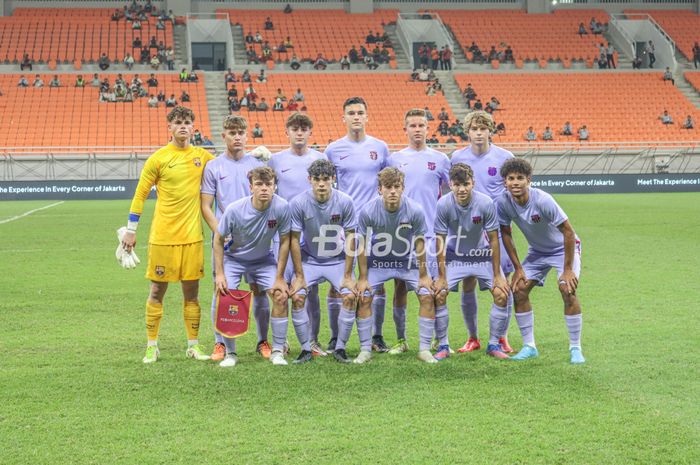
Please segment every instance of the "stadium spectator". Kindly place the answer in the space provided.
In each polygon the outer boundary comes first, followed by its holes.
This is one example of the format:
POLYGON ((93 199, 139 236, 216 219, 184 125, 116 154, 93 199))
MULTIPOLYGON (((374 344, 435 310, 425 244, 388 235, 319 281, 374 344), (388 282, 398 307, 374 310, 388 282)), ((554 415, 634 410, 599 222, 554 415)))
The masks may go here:
POLYGON ((168 47, 164 52, 164 57, 166 65, 168 70, 174 70, 174 51, 172 47, 168 47))
POLYGON ((435 133, 433 133, 430 138, 426 139, 426 144, 429 145, 439 145, 440 143, 440 142, 435 133))
POLYGON ((229 107, 231 112, 236 112, 240 111, 241 107, 239 100, 237 98, 233 98, 231 99, 230 100, 229 107))
POLYGON ((93 76, 93 78, 91 81, 91 86, 94 87, 100 87, 102 82, 100 79, 98 74, 96 72, 93 76))
POLYGON ((457 141, 453 136, 449 135, 445 142, 445 144, 449 145, 453 145, 457 144, 457 141))
POLYGON ((110 62, 108 57, 107 57, 106 53, 102 53, 98 61, 98 64, 99 68, 103 71, 107 70, 110 66, 110 62))
POLYGON ((504 135, 506 131, 506 127, 504 123, 502 122, 501 122, 496 125, 496 134, 503 135, 504 135))
POLYGON ((123 63, 126 67, 128 70, 132 70, 135 61, 133 57, 130 53, 127 52, 125 58, 124 57, 123 63))
POLYGON ((233 97, 237 98, 238 96, 238 92, 236 87, 235 86, 231 86, 233 87, 230 87, 227 94, 229 98, 233 97))
POLYGON ((379 66, 372 55, 367 55, 363 60, 368 69, 372 70, 376 70, 379 66))
POLYGON ((424 66, 423 65, 427 67, 429 64, 430 53, 430 49, 427 44, 423 43, 419 48, 418 51, 418 55, 420 62, 421 66, 424 66))
POLYGON ((296 101, 296 100, 292 98, 293 99, 289 100, 286 110, 291 112, 295 112, 299 110, 299 105, 296 101))
POLYGON ((79 87, 81 88, 85 87, 85 82, 82 75, 78 75, 75 82, 75 87, 79 87))
POLYGON ((274 30, 274 25, 271 19, 272 18, 268 16, 265 21, 264 24, 264 30, 274 30))
POLYGON ((585 141, 589 139, 589 132, 586 125, 582 125, 578 130, 578 137, 579 141, 585 141))
POLYGON ((477 63, 475 62, 479 62, 483 64, 485 60, 483 54, 477 44, 473 41, 471 45, 468 50, 468 51, 472 53, 472 62, 477 63))
POLYGON ((121 13, 119 9, 117 9, 112 13, 111 18, 111 20, 114 21, 119 21, 121 18, 121 13))
POLYGON ((438 115, 437 119, 441 121, 445 121, 449 120, 449 115, 445 107, 442 107, 440 112, 438 115))
POLYGON ((147 45, 145 45, 141 48, 140 53, 140 60, 139 60, 141 64, 145 64, 149 62, 151 56, 150 51, 150 50, 147 45))
POLYGON ((449 46, 445 45, 443 51, 442 49, 441 65, 442 63, 441 69, 446 70, 451 70, 452 68, 452 59, 453 53, 449 46))
POLYGON ((569 136, 573 134, 573 131, 571 123, 568 120, 564 125, 560 134, 562 135, 569 136))
POLYGON ((149 88, 152 87, 158 87, 158 81, 154 73, 151 73, 149 79, 147 80, 147 84, 149 88))
POLYGON ((159 18, 156 23, 155 28, 156 26, 156 30, 165 30, 165 24, 163 20, 159 18))
POLYGON ((253 36, 251 31, 249 31, 246 35, 244 41, 245 39, 246 44, 250 44, 254 43, 254 36, 253 36))
POLYGON ((32 61, 27 53, 24 53, 22 60, 20 64, 20 70, 22 71, 26 68, 28 68, 31 72, 32 70, 32 61))
POLYGON ((449 125, 447 121, 443 120, 439 123, 437 129, 441 136, 447 136, 449 133, 449 125))
POLYGON ((483 110, 483 104, 480 99, 477 98, 473 106, 473 110, 483 110))
POLYGON ((359 53, 355 45, 353 45, 351 49, 348 51, 348 55, 347 55, 351 63, 355 64, 359 62, 359 53))
POLYGON ((534 131, 532 126, 530 126, 524 137, 526 141, 530 142, 538 140, 537 139, 537 135, 534 131))
POLYGON ((203 138, 201 133, 199 129, 195 129, 195 130, 192 137, 192 144, 195 145, 199 146, 203 144, 203 138))
POLYGON ((254 43, 261 44, 263 43, 263 38, 260 32, 258 31, 256 31, 256 33, 254 37, 254 43))
POLYGON ((694 127, 694 122, 691 116, 692 115, 688 115, 682 126, 682 129, 693 129, 694 127))
POLYGON ((278 88, 277 91, 275 98, 278 99, 283 102, 287 100, 287 98, 284 93, 283 93, 281 88, 278 88))
POLYGON ((341 70, 349 70, 350 68, 350 60, 347 55, 344 55, 339 62, 341 67, 341 70))
POLYGON ((671 116, 668 112, 668 110, 664 110, 663 114, 658 118, 661 120, 662 124, 668 125, 669 124, 673 124, 673 120, 671 116))
POLYGON ((390 57, 389 51, 385 48, 383 47, 381 50, 378 62, 387 64, 389 63, 391 58, 390 57))
POLYGON ((228 83, 237 82, 235 75, 232 71, 230 67, 229 69, 228 67, 227 72, 225 75, 225 82, 228 83))
POLYGON ((207 135, 203 136, 203 140, 201 145, 204 147, 213 147, 214 145, 213 141, 207 136, 205 136, 207 135))
POLYGON ((282 111, 284 110, 284 106, 281 99, 277 98, 274 103, 273 106, 272 110, 275 111, 282 111))
POLYGON ((313 68, 317 70, 325 70, 327 66, 327 61, 323 58, 322 53, 318 53, 317 57, 314 63, 313 68))
POLYGON ((60 81, 58 75, 54 75, 54 76, 49 83, 49 87, 56 88, 61 86, 60 81))
POLYGON ((494 45, 492 45, 487 57, 487 61, 490 62, 495 60, 499 60, 499 53, 496 49, 494 45))
POLYGON ((251 46, 247 49, 246 53, 247 61, 248 64, 256 64, 260 61, 255 51, 253 46, 251 46))
POLYGON ((641 57, 638 55, 633 59, 632 64, 633 69, 641 69, 642 61, 641 57))
POLYGON ((33 87, 40 88, 44 87, 44 82, 41 78, 39 74, 38 73, 35 77, 35 79, 33 82, 33 87))
POLYGON ((583 22, 580 22, 578 30, 578 33, 582 39, 583 35, 587 35, 588 33, 585 26, 583 22))
POLYGON ((500 101, 494 96, 492 96, 490 101, 487 104, 487 106, 492 110, 490 111, 495 111, 499 109, 500 105, 500 101))
POLYGON ((272 56, 272 50, 268 42, 266 40, 262 48, 262 60, 264 61, 268 61, 273 59, 272 56))
POLYGON ((463 93, 465 99, 469 101, 471 100, 475 100, 478 94, 477 94, 473 88, 471 83, 468 83, 463 93))
POLYGON ((299 102, 303 102, 305 99, 305 97, 300 88, 298 88, 296 92, 293 96, 293 98, 299 102))
POLYGON ((150 65, 154 70, 158 70, 159 67, 161 63, 160 64, 160 60, 157 54, 155 54, 151 57, 150 61, 150 65))
POLYGON ((286 49, 290 49, 294 48, 294 45, 290 37, 291 36, 287 36, 283 44, 286 49))
POLYGON ((693 60, 695 69, 699 68, 698 67, 698 63, 700 63, 700 44, 696 41, 694 44, 692 51, 693 55, 693 60))
POLYGON ((290 66, 293 70, 297 70, 300 68, 301 64, 299 60, 295 54, 293 54, 291 59, 290 62, 290 66))
POLYGON ((252 130, 252 134, 253 140, 254 140, 258 138, 263 138, 263 130, 259 123, 255 123, 255 125, 253 129, 252 130))
POLYGON ((648 56, 649 64, 649 68, 653 68, 654 63, 656 62, 655 53, 655 47, 652 40, 649 40, 647 45, 645 47, 645 52, 648 56))
POLYGON ((245 90, 244 89, 244 94, 248 99, 250 101, 255 101, 258 97, 257 93, 252 85, 252 83, 251 82, 245 90))
POLYGON ((508 45, 505 50, 504 55, 504 60, 502 60, 506 63, 511 62, 509 63, 514 63, 514 56, 513 51, 510 45, 508 45))
POLYGON ((132 46, 132 48, 136 48, 141 49, 142 47, 143 46, 141 37, 138 37, 137 35, 137 37, 133 39, 132 46))
POLYGON ((542 138, 545 141, 552 141, 553 139, 553 132, 549 126, 546 126, 546 127, 543 133, 542 138))
POLYGON ((152 36, 149 41, 148 47, 150 48, 148 49, 158 49, 158 42, 155 36, 152 36))
POLYGON ((179 74, 179 82, 187 82, 189 74, 188 76, 188 74, 186 68, 182 68, 181 72, 179 74))
POLYGON ((183 90, 181 94, 180 101, 184 103, 192 101, 191 100, 191 98, 189 94, 184 90, 183 90))
POLYGON ((607 66, 609 68, 616 68, 616 65, 614 61, 614 56, 615 50, 612 44, 608 42, 607 46, 605 50, 607 66))
POLYGON ((435 118, 434 117, 432 113, 430 111, 428 106, 424 107, 425 115, 427 121, 434 121, 435 118))
MULTIPOLYGON (((437 78, 434 72, 435 71, 431 69, 433 68, 429 68, 428 71, 428 81, 437 81, 437 78)), ((438 88, 436 85, 436 91, 441 90, 441 88, 438 88)))
POLYGON ((436 92, 435 87, 433 83, 428 83, 425 90, 425 94, 428 96, 434 96, 436 92))
POLYGON ((157 97, 158 101, 163 102, 165 102, 166 98, 165 94, 163 90, 160 90, 157 95, 157 97))
POLYGON ((283 10, 283 13, 287 14, 291 14, 293 10, 292 9, 291 5, 288 3, 287 3, 283 10))
POLYGON ((672 73, 669 67, 666 67, 666 69, 663 76, 663 80, 666 81, 671 81, 673 85, 675 85, 675 81, 672 73))
POLYGON ((134 19, 136 20, 132 21, 132 30, 142 30, 142 26, 140 20, 138 19, 134 19))
POLYGON ((264 97, 262 97, 261 100, 260 104, 257 107, 257 111, 268 111, 269 109, 269 107, 264 97))
POLYGON ((250 83, 252 82, 252 78, 248 69, 245 69, 241 76, 241 81, 245 83, 250 83))
POLYGON ((432 69, 437 70, 440 65, 441 58, 440 56, 440 52, 436 47, 431 49, 430 53, 432 69))
POLYGON ((259 74, 256 79, 256 82, 260 83, 264 83, 267 82, 267 77, 266 77, 264 69, 261 69, 259 74))
POLYGON ((375 36, 371 30, 370 30, 367 36, 366 35, 365 43, 368 44, 375 44, 375 36))
POLYGON ((25 88, 29 86, 29 83, 27 79, 24 75, 21 75, 18 81, 18 82, 17 86, 20 87, 25 87, 25 88))

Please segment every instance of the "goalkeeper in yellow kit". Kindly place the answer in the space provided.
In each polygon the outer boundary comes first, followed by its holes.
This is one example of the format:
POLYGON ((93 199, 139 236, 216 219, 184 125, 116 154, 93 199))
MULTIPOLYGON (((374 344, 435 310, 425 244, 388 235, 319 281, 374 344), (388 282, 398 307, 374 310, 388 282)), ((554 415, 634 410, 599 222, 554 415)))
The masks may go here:
POLYGON ((170 282, 181 282, 184 300, 183 313, 188 342, 187 356, 199 360, 210 359, 198 343, 198 335, 201 313, 198 298, 199 281, 203 276, 203 235, 200 204, 200 186, 205 164, 215 158, 207 150, 189 145, 193 133, 194 114, 190 109, 178 106, 167 115, 168 129, 171 135, 171 142, 151 155, 145 163, 131 205, 127 228, 121 239, 121 244, 126 254, 130 254, 136 242, 136 231, 143 207, 152 187, 156 185, 157 199, 149 239, 146 278, 151 281, 150 292, 146 305, 146 325, 148 341, 144 363, 154 363, 160 354, 157 344, 160 323, 163 313, 163 299, 170 282))

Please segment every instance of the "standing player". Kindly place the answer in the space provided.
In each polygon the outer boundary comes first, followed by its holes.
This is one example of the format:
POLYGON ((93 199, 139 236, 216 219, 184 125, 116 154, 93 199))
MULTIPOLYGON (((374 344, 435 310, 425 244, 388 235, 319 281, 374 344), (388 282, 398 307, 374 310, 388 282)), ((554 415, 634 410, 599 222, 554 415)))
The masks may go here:
MULTIPOLYGON (((295 197, 290 204, 292 222, 291 255, 301 257, 305 280, 309 286, 328 281, 336 294, 342 295, 342 312, 355 314, 355 286, 353 264, 355 253, 355 231, 356 219, 352 199, 347 195, 332 188, 335 179, 335 167, 327 160, 316 160, 308 169, 308 178, 312 188, 295 197), (346 255, 346 243, 349 251, 346 255)), ((303 308, 305 297, 302 291, 292 298, 294 308, 303 308)), ((335 358, 340 362, 350 363, 344 349, 334 351, 335 358)))
MULTIPOLYGON (((290 142, 290 147, 273 155, 267 165, 275 171, 278 181, 278 190, 277 194, 289 202, 295 197, 309 188, 308 174, 307 170, 314 161, 321 159, 327 159, 325 155, 308 147, 308 141, 312 134, 313 122, 309 116, 296 112, 289 116, 285 125, 285 130, 290 142)), ((326 353, 318 342, 318 336, 320 328, 320 305, 318 293, 318 287, 314 285, 309 290, 306 301, 307 311, 311 323, 312 333, 311 352, 315 355, 325 356, 326 353)), ((289 262, 286 275, 292 276, 289 262)))
POLYGON ((157 344, 160 324, 163 313, 163 299, 170 282, 181 282, 184 302, 183 313, 188 341, 187 356, 199 360, 209 359, 198 342, 198 335, 201 312, 198 299, 199 280, 203 277, 203 232, 201 224, 200 197, 199 193, 202 175, 205 165, 215 157, 202 148, 191 146, 189 142, 194 130, 194 114, 190 109, 179 106, 167 114, 168 128, 171 135, 171 142, 151 155, 144 165, 130 208, 127 231, 122 238, 122 247, 129 253, 135 245, 137 228, 145 201, 155 184, 157 191, 157 199, 149 237, 147 277, 151 282, 146 308, 147 348, 143 363, 157 362, 159 351, 157 344))
MULTIPOLYGON (((380 197, 371 200, 359 214, 358 233, 361 239, 358 256, 359 274, 357 290, 360 301, 357 317, 358 334, 360 341, 360 352, 354 363, 365 363, 371 359, 371 319, 373 294, 387 281, 397 279, 404 281, 408 289, 416 291, 419 302, 419 331, 420 341, 418 358, 427 363, 438 363, 430 351, 435 316, 432 292, 432 280, 427 269, 424 236, 426 232, 425 215, 420 205, 404 196, 404 175, 399 169, 386 167, 378 175, 380 197), (415 254, 417 265, 412 264, 411 256, 415 254)), ((337 350, 345 349, 355 318, 355 312, 340 312, 337 350)))
POLYGON ((585 362, 582 352, 580 338, 582 326, 581 307, 576 293, 581 264, 580 255, 580 242, 566 215, 551 195, 539 189, 530 187, 532 168, 526 160, 512 159, 503 164, 501 171, 507 190, 497 201, 497 209, 504 245, 515 268, 511 285, 515 299, 516 319, 522 335, 524 345, 518 354, 512 357, 513 360, 522 360, 538 356, 534 338, 534 316, 529 294, 535 285, 543 286, 547 273, 553 268, 557 269, 559 289, 564 303, 564 313, 570 341, 569 349, 571 363, 580 364, 585 362), (529 244, 527 255, 521 265, 511 233, 511 222, 516 222, 529 244))
MULTIPOLYGON (((377 197, 377 188, 376 183, 377 175, 386 165, 389 155, 389 151, 386 143, 366 134, 366 127, 368 120, 368 105, 362 97, 350 97, 343 103, 343 120, 347 129, 346 136, 329 144, 325 151, 326 155, 336 168, 337 184, 339 190, 347 194, 353 199, 356 213, 359 214, 360 210, 369 202, 377 197)), ((328 298, 328 311, 332 334, 328 346, 329 352, 334 350, 337 337, 337 327, 332 326, 337 323, 342 299, 340 295, 331 292, 328 298)), ((377 290, 372 305, 372 313, 374 317, 374 328, 381 328, 384 320, 385 306, 385 292, 383 286, 377 290)), ((389 350, 385 343, 381 333, 374 333, 373 346, 378 351, 385 352, 389 350)))
MULTIPOLYGON (((289 254, 290 240, 290 215, 287 201, 274 194, 277 178, 270 167, 259 167, 247 172, 252 195, 241 199, 229 205, 220 219, 214 240, 215 277, 217 291, 224 295, 229 289, 237 289, 244 275, 250 278, 261 291, 266 291, 273 302, 271 323, 273 338, 271 361, 274 365, 287 365, 283 351, 287 336, 288 317, 287 304, 290 290, 283 276, 289 254), (276 263, 270 247, 273 238, 278 233, 280 237, 279 248, 279 259, 276 263), (230 237, 228 250, 223 250, 226 237, 230 237)), ((305 310, 293 312, 294 327, 302 350, 295 363, 303 363, 311 359, 308 320, 305 310)), ((227 353, 220 366, 231 367, 236 365, 235 338, 224 338, 227 353)), ((305 287, 301 262, 294 262, 296 277, 291 294, 305 287)))
POLYGON ((435 232, 438 238, 437 242, 439 277, 435 280, 434 287, 436 294, 436 333, 440 346, 434 358, 441 360, 449 356, 448 329, 447 293, 451 290, 456 290, 460 281, 467 281, 473 288, 477 279, 482 290, 490 289, 494 300, 490 315, 490 334, 487 354, 497 358, 508 358, 499 345, 498 340, 507 316, 506 305, 509 290, 507 282, 501 271, 500 249, 498 235, 498 222, 495 205, 487 195, 474 191, 473 171, 467 164, 457 163, 452 166, 449 173, 451 193, 440 199, 438 203, 435 221, 435 232), (487 233, 489 243, 486 248, 482 239, 487 233))
MULTIPOLYGON (((231 115, 224 120, 222 137, 226 145, 226 151, 206 166, 201 186, 202 212, 203 216, 213 234, 218 229, 218 222, 226 208, 230 203, 250 195, 250 189, 247 175, 250 170, 264 165, 260 160, 245 152, 248 124, 243 117, 231 115)), ((268 341, 268 333, 270 313, 268 297, 264 292, 260 292, 255 285, 251 283, 251 287, 254 292, 253 305, 258 340, 256 351, 265 358, 269 358, 271 351, 271 347, 268 341)), ((215 361, 223 361, 226 351, 223 338, 218 332, 214 331, 216 342, 211 358, 215 361)), ((211 316, 213 324, 216 316, 216 290, 212 303, 211 316)))
MULTIPOLYGON (((491 137, 495 132, 495 124, 492 116, 484 111, 474 111, 465 116, 464 127, 469 137, 470 145, 453 153, 451 159, 452 164, 465 163, 473 169, 475 190, 487 195, 495 202, 505 190, 504 184, 499 171, 504 162, 514 157, 512 153, 491 143, 491 137)), ((481 345, 478 336, 478 307, 475 287, 476 282, 471 279, 471 283, 464 281, 462 285, 461 305, 463 317, 469 333, 468 341, 457 352, 469 352, 480 349, 481 345)), ((514 352, 507 341, 507 332, 513 305, 513 297, 511 292, 508 297, 507 308, 508 316, 499 342, 506 353, 514 352)), ((501 243, 501 267, 507 278, 514 269, 501 243)))
MULTIPOLYGON (((409 147, 390 155, 387 166, 394 167, 403 172, 405 176, 405 197, 413 200, 421 206, 425 214, 427 258, 429 271, 433 278, 437 278, 437 265, 435 258, 434 226, 437 203, 442 191, 442 186, 447 186, 450 161, 446 155, 427 146, 426 141, 428 129, 428 122, 425 110, 421 109, 411 109, 404 116, 404 128, 408 139, 409 147)), ((394 292, 393 318, 396 326, 397 338, 397 344, 388 352, 392 354, 399 354, 409 350, 406 341, 406 314, 407 294, 405 284, 397 280, 394 292)), ((446 316, 437 314, 440 311, 448 312, 446 308, 436 310, 436 320, 446 316)), ((381 335, 381 326, 377 330, 381 335)))

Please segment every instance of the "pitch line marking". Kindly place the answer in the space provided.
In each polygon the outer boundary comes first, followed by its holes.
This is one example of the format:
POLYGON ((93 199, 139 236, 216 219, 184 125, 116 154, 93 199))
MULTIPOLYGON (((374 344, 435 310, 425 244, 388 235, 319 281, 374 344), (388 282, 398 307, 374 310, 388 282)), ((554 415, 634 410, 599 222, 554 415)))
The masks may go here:
POLYGON ((0 224, 5 224, 22 218, 30 215, 36 212, 50 208, 64 203, 66 201, 62 201, 51 204, 38 208, 25 212, 19 215, 8 218, 4 220, 0 220, 0 224))

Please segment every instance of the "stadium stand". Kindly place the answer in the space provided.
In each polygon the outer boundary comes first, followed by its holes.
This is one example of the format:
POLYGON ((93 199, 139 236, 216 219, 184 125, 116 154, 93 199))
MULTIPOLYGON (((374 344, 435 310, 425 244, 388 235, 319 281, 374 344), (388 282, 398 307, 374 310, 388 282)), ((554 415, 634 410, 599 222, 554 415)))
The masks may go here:
MULTIPOLYGON (((4 93, 0 100, 0 110, 5 116, 0 122, 0 145, 5 150, 11 147, 57 147, 56 151, 73 147, 131 147, 162 146, 169 136, 166 127, 166 115, 169 109, 161 102, 158 108, 148 108, 147 98, 141 98, 132 103, 121 102, 111 103, 99 102, 99 89, 88 85, 82 89, 74 87, 76 74, 59 74, 62 87, 56 88, 17 88, 19 74, 1 74, 0 87, 4 93)), ((196 83, 180 83, 176 74, 158 74, 159 84, 158 90, 163 90, 167 96, 174 93, 178 99, 184 89, 191 96, 191 102, 187 105, 195 111, 196 117, 195 126, 205 135, 211 135, 203 77, 196 83)), ((101 78, 108 77, 112 85, 115 81, 117 74, 100 74, 101 78)), ((47 84, 54 75, 41 75, 47 84)), ((132 80, 133 74, 123 74, 127 81, 132 80)), ((26 74, 31 84, 35 73, 26 74)), ((146 75, 139 74, 145 81, 146 75)))
MULTIPOLYGON (((241 24, 244 34, 260 32, 264 40, 268 41, 272 48, 276 47, 289 37, 295 47, 285 54, 273 53, 273 58, 277 61, 289 60, 294 52, 300 60, 313 60, 320 52, 328 60, 336 61, 343 57, 355 45, 359 51, 360 46, 365 44, 365 40, 369 31, 383 33, 383 25, 396 21, 398 10, 377 10, 371 14, 352 14, 336 10, 296 10, 290 14, 285 14, 280 11, 260 10, 225 10, 221 9, 216 11, 228 13, 232 24, 241 24), (274 30, 264 30, 264 22, 269 15, 274 25, 274 30)), ((262 55, 262 44, 254 44, 258 56, 262 55)), ((388 49, 391 58, 395 56, 393 49, 388 49)))
POLYGON ((601 35, 591 34, 588 26, 593 16, 598 22, 607 23, 609 19, 608 13, 602 10, 558 10, 551 14, 531 14, 518 10, 484 10, 478 11, 458 11, 442 12, 441 18, 452 30, 470 60, 472 55, 466 51, 473 41, 486 55, 492 46, 502 52, 507 44, 512 47, 517 67, 522 67, 523 61, 538 61, 543 68, 548 61, 561 61, 566 68, 572 61, 585 61, 589 67, 593 67, 593 61, 598 58, 598 44, 608 41, 601 35), (579 23, 583 23, 588 31, 587 35, 579 36, 578 31, 579 23))
POLYGON ((588 73, 471 74, 459 74, 455 76, 462 90, 470 82, 480 98, 497 96, 501 103, 501 108, 494 113, 494 119, 506 125, 506 134, 497 136, 496 140, 518 142, 523 142, 525 133, 531 125, 539 136, 547 125, 555 131, 554 142, 576 142, 576 136, 559 136, 559 132, 566 121, 571 121, 574 131, 580 126, 586 124, 590 132, 590 141, 596 142, 675 141, 692 141, 700 139, 700 129, 680 130, 680 122, 689 114, 696 121, 700 121, 700 110, 693 106, 676 87, 662 80, 662 72, 626 73, 588 73), (677 124, 663 126, 658 117, 666 108, 677 124))
POLYGON ((677 49, 692 63, 693 57, 692 49, 695 42, 700 42, 700 15, 690 10, 655 10, 651 11, 643 10, 625 10, 624 13, 631 14, 645 13, 651 15, 654 20, 668 33, 676 44, 677 49))
POLYGON ((122 61, 127 52, 138 55, 138 51, 132 47, 134 38, 140 37, 145 44, 155 35, 157 41, 163 41, 166 47, 173 45, 172 24, 166 21, 164 30, 156 30, 156 18, 152 17, 147 21, 142 21, 142 31, 131 30, 131 25, 123 20, 117 22, 110 19, 113 9, 16 8, 12 16, 0 16, 0 59, 7 64, 20 62, 25 52, 33 61, 46 63, 52 61, 60 63, 83 62, 96 62, 102 53, 106 53, 112 62, 122 61))
POLYGON ((700 93, 700 72, 685 72, 684 75, 685 79, 691 84, 696 91, 700 93))
MULTIPOLYGON (((299 87, 305 96, 304 102, 307 107, 307 113, 314 119, 312 142, 324 145, 329 141, 343 136, 346 130, 342 120, 342 104, 349 96, 360 95, 367 99, 369 116, 368 133, 391 144, 406 144, 406 137, 403 130, 403 118, 406 111, 412 108, 420 108, 429 107, 435 119, 443 106, 447 108, 452 121, 454 117, 445 98, 440 92, 432 97, 425 94, 426 83, 409 82, 409 74, 389 73, 374 74, 370 73, 357 74, 348 79, 348 74, 334 73, 319 73, 315 74, 271 74, 266 83, 253 83, 254 88, 259 97, 264 97, 271 107, 279 87, 289 99, 299 87)), ((288 144, 288 140, 284 134, 284 123, 291 112, 285 111, 248 112, 245 108, 239 113, 247 118, 251 128, 258 121, 264 130, 264 137, 255 141, 269 145, 288 144)), ((236 83, 237 88, 239 96, 243 96, 243 84, 236 83)), ((433 120, 431 126, 433 133, 439 122, 433 120)))

